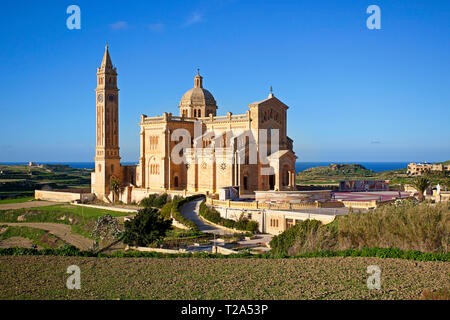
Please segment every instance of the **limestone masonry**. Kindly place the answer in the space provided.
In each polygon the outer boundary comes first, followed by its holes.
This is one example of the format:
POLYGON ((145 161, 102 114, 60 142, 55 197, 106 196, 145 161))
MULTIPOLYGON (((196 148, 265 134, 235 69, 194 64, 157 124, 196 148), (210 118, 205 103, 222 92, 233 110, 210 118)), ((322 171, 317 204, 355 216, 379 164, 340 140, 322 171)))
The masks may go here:
POLYGON ((223 116, 216 116, 218 107, 212 94, 203 87, 203 78, 198 71, 194 78, 194 87, 184 94, 179 105, 179 116, 175 116, 170 113, 151 117, 141 114, 140 123, 140 151, 139 164, 135 166, 124 166, 120 164, 118 107, 119 103, 119 90, 117 86, 117 69, 113 66, 107 45, 101 65, 97 70, 96 107, 96 135, 95 170, 92 174, 91 187, 97 198, 107 201, 112 201, 111 181, 115 180, 119 182, 121 187, 119 198, 124 202, 139 201, 150 193, 165 192, 188 194, 196 193, 215 194, 221 188, 232 186, 237 188, 240 194, 252 194, 256 191, 276 190, 281 191, 295 190, 295 164, 296 156, 293 151, 293 142, 287 135, 286 128, 288 107, 270 92, 268 98, 251 104, 244 114, 234 115, 229 112, 223 116))

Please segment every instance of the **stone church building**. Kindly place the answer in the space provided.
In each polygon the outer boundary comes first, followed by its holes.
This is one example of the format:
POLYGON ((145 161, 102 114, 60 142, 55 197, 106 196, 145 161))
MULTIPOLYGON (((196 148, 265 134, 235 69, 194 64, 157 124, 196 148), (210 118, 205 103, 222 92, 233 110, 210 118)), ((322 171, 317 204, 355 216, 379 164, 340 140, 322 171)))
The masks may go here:
POLYGON ((121 186, 120 199, 125 202, 139 201, 150 193, 165 192, 184 195, 198 193, 213 194, 218 193, 219 189, 232 186, 238 189, 240 194, 251 194, 255 191, 274 190, 282 191, 295 190, 295 164, 296 156, 293 151, 293 141, 288 137, 286 128, 288 107, 270 92, 268 98, 250 104, 244 114, 234 115, 229 112, 222 116, 217 115, 218 106, 214 97, 203 85, 203 78, 198 71, 194 78, 194 87, 183 95, 179 104, 179 116, 164 112, 162 116, 154 116, 140 115, 140 156, 138 165, 126 166, 120 164, 118 106, 119 108, 119 90, 117 86, 117 69, 113 66, 107 45, 101 65, 97 70, 96 107, 96 135, 95 170, 92 174, 91 187, 97 198, 107 201, 112 201, 111 180, 118 180, 121 186))

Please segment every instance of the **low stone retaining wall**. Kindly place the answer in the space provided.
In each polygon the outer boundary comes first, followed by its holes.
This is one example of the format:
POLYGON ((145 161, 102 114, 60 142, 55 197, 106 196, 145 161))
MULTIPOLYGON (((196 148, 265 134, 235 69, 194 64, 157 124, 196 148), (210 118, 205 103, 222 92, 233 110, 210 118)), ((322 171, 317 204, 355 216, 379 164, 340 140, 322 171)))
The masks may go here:
POLYGON ((95 195, 91 193, 85 193, 74 191, 77 189, 72 189, 72 191, 66 191, 68 192, 60 191, 53 191, 39 190, 35 190, 35 199, 51 201, 60 202, 70 202, 78 200, 81 201, 91 201, 95 199, 95 195))
POLYGON ((247 233, 247 231, 245 231, 229 228, 212 222, 206 219, 200 215, 198 215, 200 219, 206 223, 218 228, 222 230, 227 231, 234 233, 247 233))
POLYGON ((237 251, 223 247, 219 246, 212 246, 212 251, 210 251, 214 254, 221 254, 226 255, 238 253, 238 251, 237 251))
POLYGON ((185 230, 190 230, 190 228, 182 224, 173 218, 172 219, 172 225, 178 228, 185 230))
POLYGON ((130 250, 134 250, 144 252, 155 252, 173 254, 186 253, 186 250, 184 249, 180 249, 176 250, 172 249, 154 248, 146 247, 142 247, 128 246, 128 244, 125 248, 125 251, 130 250))
POLYGON ((321 202, 317 201, 313 202, 295 203, 273 203, 254 201, 239 201, 221 200, 217 200, 207 197, 206 204, 216 206, 227 208, 244 209, 259 209, 282 210, 301 210, 311 208, 335 208, 344 207, 343 203, 339 201, 335 201, 321 202))
POLYGON ((84 204, 72 203, 72 205, 87 207, 100 209, 112 211, 130 213, 136 213, 139 211, 136 209, 131 209, 116 207, 109 206, 91 205, 84 204))

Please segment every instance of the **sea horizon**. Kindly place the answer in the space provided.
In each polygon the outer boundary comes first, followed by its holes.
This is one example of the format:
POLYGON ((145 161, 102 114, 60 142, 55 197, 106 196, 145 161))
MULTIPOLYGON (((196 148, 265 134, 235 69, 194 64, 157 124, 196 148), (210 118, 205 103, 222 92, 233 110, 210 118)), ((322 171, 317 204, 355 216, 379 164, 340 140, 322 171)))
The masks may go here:
MULTIPOLYGON (((375 161, 371 162, 365 161, 332 161, 328 162, 322 161, 297 161, 295 165, 296 167, 296 171, 300 172, 310 168, 317 167, 327 166, 331 164, 359 164, 363 166, 368 169, 372 170, 376 172, 383 171, 394 170, 406 168, 408 164, 415 161, 375 161)), ((95 161, 75 162, 62 162, 55 161, 53 162, 34 162, 37 164, 63 165, 67 165, 73 168, 82 169, 95 169, 95 161)), ((30 162, 0 162, 0 165, 25 165, 30 162)), ((124 161, 120 164, 127 165, 134 165, 139 163, 137 162, 124 161)))

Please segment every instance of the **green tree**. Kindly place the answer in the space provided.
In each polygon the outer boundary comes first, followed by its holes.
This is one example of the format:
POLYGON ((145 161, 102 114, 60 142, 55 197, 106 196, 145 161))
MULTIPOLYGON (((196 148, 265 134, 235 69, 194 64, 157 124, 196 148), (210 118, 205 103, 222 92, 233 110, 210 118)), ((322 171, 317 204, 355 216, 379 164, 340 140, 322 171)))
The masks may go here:
POLYGON ((431 185, 431 181, 425 177, 418 177, 413 180, 412 185, 418 192, 419 194, 419 200, 423 200, 424 196, 425 195, 423 195, 426 189, 431 185))
POLYGON ((441 184, 443 186, 447 189, 445 190, 450 190, 450 177, 445 177, 447 178, 442 179, 441 184))
POLYGON ((118 179, 114 178, 112 178, 110 182, 110 188, 113 192, 113 204, 116 200, 116 197, 119 193, 122 187, 120 181, 118 179))
POLYGON ((123 239, 123 243, 134 246, 147 246, 165 236, 166 232, 171 228, 172 222, 171 220, 166 220, 160 215, 158 210, 150 208, 145 208, 138 211, 138 214, 131 220, 125 222, 125 229, 123 239))

